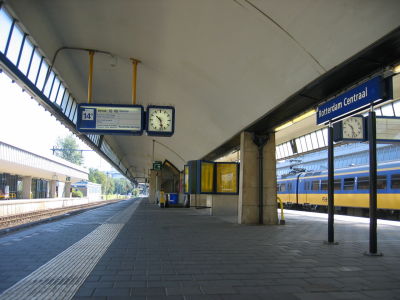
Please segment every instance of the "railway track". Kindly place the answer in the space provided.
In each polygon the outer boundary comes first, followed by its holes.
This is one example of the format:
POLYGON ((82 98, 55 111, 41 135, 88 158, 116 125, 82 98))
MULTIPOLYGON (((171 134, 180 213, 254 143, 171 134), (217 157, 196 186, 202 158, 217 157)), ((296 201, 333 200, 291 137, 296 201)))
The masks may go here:
POLYGON ((0 229, 5 229, 20 225, 37 221, 70 213, 89 208, 93 208, 116 202, 121 201, 120 199, 116 200, 111 200, 105 201, 95 202, 88 204, 67 207, 63 208, 44 210, 33 212, 14 215, 9 216, 5 217, 0 217, 0 229))

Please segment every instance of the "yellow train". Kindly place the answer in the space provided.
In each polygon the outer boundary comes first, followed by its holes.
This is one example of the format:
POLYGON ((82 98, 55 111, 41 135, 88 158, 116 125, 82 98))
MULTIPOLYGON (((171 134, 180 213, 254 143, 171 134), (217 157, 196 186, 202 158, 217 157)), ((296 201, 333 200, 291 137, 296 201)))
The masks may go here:
MULTIPOLYGON (((327 192, 328 186, 327 175, 327 171, 320 171, 316 172, 306 172, 293 175, 282 176, 278 178, 278 195, 287 206, 302 207, 306 207, 321 210, 325 210, 327 205, 327 192)), ((339 169, 335 170, 334 179, 334 202, 336 209, 353 208, 369 208, 369 166, 358 166, 339 169)), ((378 165, 377 187, 378 191, 377 208, 383 210, 388 210, 392 213, 399 213, 400 207, 400 162, 389 162, 378 165)))

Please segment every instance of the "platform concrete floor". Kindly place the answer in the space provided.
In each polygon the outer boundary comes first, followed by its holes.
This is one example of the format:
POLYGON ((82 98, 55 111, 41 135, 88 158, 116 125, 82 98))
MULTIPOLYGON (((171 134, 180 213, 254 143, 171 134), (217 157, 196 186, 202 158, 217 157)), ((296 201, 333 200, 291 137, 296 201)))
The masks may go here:
MULTIPOLYGON (((364 252, 368 251, 368 223, 365 219, 337 216, 335 220, 335 235, 338 245, 323 245, 327 237, 327 215, 286 211, 286 225, 266 226, 248 226, 234 224, 218 218, 206 215, 201 211, 194 209, 175 208, 161 209, 144 199, 129 218, 114 218, 116 223, 121 222, 125 224, 113 242, 101 257, 75 294, 73 299, 325 299, 400 299, 400 227, 398 223, 378 224, 378 248, 384 255, 380 257, 363 256, 364 252)), ((128 203, 108 207, 108 212, 119 207, 120 213, 129 208, 128 203)), ((82 226, 84 219, 77 219, 76 226, 82 226)), ((34 255, 38 255, 36 249, 28 249, 34 255)), ((99 214, 106 214, 99 208, 99 214)), ((38 235, 44 240, 45 235, 38 235)))
POLYGON ((337 217, 335 228, 335 236, 340 245, 324 245, 323 241, 327 238, 326 216, 305 214, 286 211, 286 226, 246 226, 233 224, 214 217, 201 214, 195 209, 172 208, 162 209, 143 201, 117 238, 96 266, 76 295, 76 299, 325 299, 400 299, 400 227, 389 225, 379 225, 379 238, 378 249, 385 254, 381 257, 372 257, 363 255, 368 249, 368 225, 356 218, 337 217))

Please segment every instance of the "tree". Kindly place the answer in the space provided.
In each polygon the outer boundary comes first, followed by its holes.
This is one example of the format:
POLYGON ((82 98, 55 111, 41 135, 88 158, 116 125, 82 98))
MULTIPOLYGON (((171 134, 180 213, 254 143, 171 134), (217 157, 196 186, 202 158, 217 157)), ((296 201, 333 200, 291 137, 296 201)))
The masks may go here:
POLYGON ((106 179, 107 179, 106 183, 105 187, 106 185, 106 194, 114 194, 115 190, 115 183, 113 178, 106 175, 106 179))
POLYGON ((78 165, 82 165, 83 163, 83 159, 82 154, 79 150, 78 151, 79 147, 78 143, 75 138, 71 133, 71 135, 64 137, 58 137, 57 140, 55 148, 60 150, 55 151, 55 155, 60 157, 66 160, 78 165))
POLYGON ((96 183, 101 184, 102 188, 102 193, 105 193, 106 191, 106 185, 107 179, 106 174, 98 170, 99 169, 90 168, 89 171, 89 181, 92 182, 96 183))
POLYGON ((89 181, 103 185, 102 186, 102 193, 105 194, 115 194, 113 193, 124 195, 128 194, 133 192, 134 187, 130 181, 124 178, 113 178, 107 175, 103 172, 97 169, 91 168, 89 170, 89 181))
POLYGON ((127 193, 132 192, 133 188, 132 184, 127 179, 123 178, 119 178, 114 180, 115 182, 115 193, 123 195, 129 194, 127 193))

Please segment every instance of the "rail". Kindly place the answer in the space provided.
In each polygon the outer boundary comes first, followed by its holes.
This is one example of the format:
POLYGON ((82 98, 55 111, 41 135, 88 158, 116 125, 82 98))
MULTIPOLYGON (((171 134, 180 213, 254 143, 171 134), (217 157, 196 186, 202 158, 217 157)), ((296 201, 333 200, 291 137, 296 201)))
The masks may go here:
POLYGON ((35 199, 4 200, 0 202, 0 217, 7 217, 9 216, 23 214, 52 209, 58 209, 70 207, 79 205, 83 205, 101 201, 107 201, 100 199, 93 199, 84 197, 82 198, 57 198, 35 199))
POLYGON ((122 199, 115 199, 106 201, 101 200, 84 204, 52 209, 47 209, 16 214, 11 215, 7 216, 0 216, 0 229, 4 229, 24 224, 51 218, 56 217, 62 215, 69 214, 73 212, 105 205, 120 201, 122 199))

